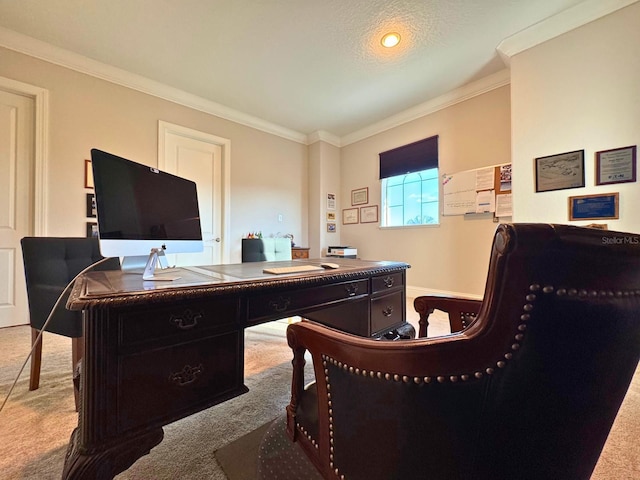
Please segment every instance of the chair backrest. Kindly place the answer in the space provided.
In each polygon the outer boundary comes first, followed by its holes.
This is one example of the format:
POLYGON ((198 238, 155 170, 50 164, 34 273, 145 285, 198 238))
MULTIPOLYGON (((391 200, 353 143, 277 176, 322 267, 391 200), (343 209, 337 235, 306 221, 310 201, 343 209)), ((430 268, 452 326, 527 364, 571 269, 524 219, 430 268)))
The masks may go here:
POLYGON ((481 412, 474 470, 482 478, 590 478, 637 366, 640 355, 640 235, 558 225, 517 225, 497 231, 492 263, 495 274, 490 277, 484 304, 475 327, 468 335, 481 335, 495 327, 503 332, 492 344, 492 352, 503 352, 503 358, 486 359, 486 391, 481 412))
MULTIPOLYGON (((98 240, 94 238, 29 237, 25 237, 21 241, 28 298, 31 327, 41 329, 59 296, 70 281, 85 268, 103 258, 100 253, 98 240)), ((46 330, 55 333, 71 337, 82 337, 81 317, 78 312, 67 311, 65 307, 66 299, 64 299, 54 314, 46 330)), ((99 270, 120 269, 119 259, 111 258, 95 268, 99 270)))
POLYGON ((324 335, 320 326, 298 324, 290 327, 289 341, 324 351, 322 358, 314 357, 315 376, 330 384, 330 414, 322 413, 324 387, 318 387, 321 418, 328 415, 331 434, 331 467, 347 478, 378 478, 567 479, 589 479, 638 364, 640 353, 640 235, 558 225, 519 224, 499 226, 493 246, 484 300, 478 316, 464 331, 444 337, 381 344, 334 334, 338 341, 316 338, 324 335))
POLYGON ((276 261, 281 260, 292 260, 291 240, 288 238, 264 238, 262 239, 242 239, 242 262, 276 261))

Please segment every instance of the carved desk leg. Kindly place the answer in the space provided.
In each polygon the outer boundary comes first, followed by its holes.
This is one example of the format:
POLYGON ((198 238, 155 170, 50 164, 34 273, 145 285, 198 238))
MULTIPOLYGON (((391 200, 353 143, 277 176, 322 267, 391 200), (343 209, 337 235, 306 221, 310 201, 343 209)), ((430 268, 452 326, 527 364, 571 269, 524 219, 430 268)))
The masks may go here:
POLYGON ((162 441, 164 433, 162 428, 155 429, 140 436, 124 439, 117 444, 100 451, 88 453, 83 453, 79 445, 79 428, 75 428, 72 434, 66 455, 62 478, 66 480, 77 479, 110 480, 128 468, 139 458, 149 453, 151 449, 162 441))

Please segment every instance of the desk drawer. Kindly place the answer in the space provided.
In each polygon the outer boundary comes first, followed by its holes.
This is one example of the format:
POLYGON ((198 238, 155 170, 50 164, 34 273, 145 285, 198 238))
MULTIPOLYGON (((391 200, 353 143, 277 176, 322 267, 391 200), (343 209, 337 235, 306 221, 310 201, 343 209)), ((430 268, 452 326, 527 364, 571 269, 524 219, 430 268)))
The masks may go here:
POLYGON ((117 418, 118 432, 122 433, 137 427, 168 423, 214 403, 216 399, 242 388, 243 332, 240 330, 200 340, 135 354, 121 356, 118 360, 118 410, 117 418))
POLYGON ((257 320, 272 318, 281 318, 310 307, 321 307, 333 303, 368 294, 368 279, 363 279, 333 285, 288 291, 270 294, 259 295, 249 298, 247 315, 250 323, 257 320))
POLYGON ((224 326, 235 324, 237 319, 238 300, 234 298, 222 297, 206 302, 190 302, 186 301, 167 307, 154 309, 132 310, 126 310, 118 315, 120 336, 119 342, 121 346, 128 346, 154 340, 173 337, 186 339, 201 335, 215 329, 219 329, 224 326))
POLYGON ((372 277, 372 293, 375 293, 390 290, 393 288, 398 288, 403 286, 403 278, 404 276, 402 272, 394 273, 372 277))
POLYGON ((404 311, 403 292, 399 291, 388 295, 383 295, 371 300, 371 333, 374 334, 404 322, 404 311))

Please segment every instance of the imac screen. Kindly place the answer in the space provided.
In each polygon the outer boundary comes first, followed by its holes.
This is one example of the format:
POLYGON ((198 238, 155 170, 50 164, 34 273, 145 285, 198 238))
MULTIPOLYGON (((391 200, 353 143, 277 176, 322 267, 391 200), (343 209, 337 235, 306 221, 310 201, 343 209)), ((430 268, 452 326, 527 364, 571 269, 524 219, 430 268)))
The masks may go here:
POLYGON ((202 238, 196 186, 195 182, 95 149, 91 149, 99 236, 101 251, 104 256, 121 256, 148 255, 151 248, 161 248, 169 253, 196 252, 202 250, 202 238))

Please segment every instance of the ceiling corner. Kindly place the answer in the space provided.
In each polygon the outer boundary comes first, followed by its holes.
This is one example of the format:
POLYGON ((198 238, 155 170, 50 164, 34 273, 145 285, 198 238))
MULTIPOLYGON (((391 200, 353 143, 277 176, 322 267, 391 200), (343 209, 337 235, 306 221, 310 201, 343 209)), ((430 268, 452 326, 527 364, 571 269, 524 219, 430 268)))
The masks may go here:
POLYGON ((587 0, 527 28, 503 40, 496 48, 506 65, 510 64, 511 57, 526 50, 600 18, 635 3, 640 0, 587 0))

